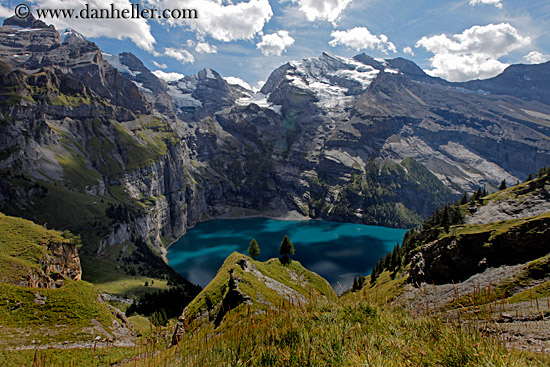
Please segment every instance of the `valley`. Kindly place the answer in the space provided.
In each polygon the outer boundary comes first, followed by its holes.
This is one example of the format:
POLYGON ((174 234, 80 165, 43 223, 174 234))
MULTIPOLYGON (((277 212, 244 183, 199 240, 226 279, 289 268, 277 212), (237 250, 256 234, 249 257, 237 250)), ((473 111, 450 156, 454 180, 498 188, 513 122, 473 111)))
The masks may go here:
POLYGON ((549 365, 549 303, 550 113, 549 88, 550 62, 533 65, 512 65, 495 78, 455 83, 431 76, 405 58, 376 59, 362 53, 349 58, 326 53, 284 64, 273 71, 259 92, 230 83, 210 67, 175 80, 161 80, 132 53, 108 54, 74 30, 58 30, 30 16, 25 19, 7 18, 0 30, 0 340, 0 365, 53 365, 241 365, 260 366, 351 365, 538 366, 549 365), (191 276, 191 264, 178 269, 175 242, 193 238, 194 257, 220 249, 216 262, 206 257, 208 275, 191 276), (256 217, 314 219, 321 228, 304 234, 283 223, 256 217), (239 244, 191 236, 209 225, 216 227, 239 244), (290 234, 298 252, 287 261, 277 252, 283 234, 290 234), (258 235, 262 256, 254 260, 244 254, 250 240, 258 235), (374 233, 357 239, 350 232, 369 227, 374 233), (329 236, 348 243, 334 253, 329 236), (345 274, 340 292, 333 290, 345 274))

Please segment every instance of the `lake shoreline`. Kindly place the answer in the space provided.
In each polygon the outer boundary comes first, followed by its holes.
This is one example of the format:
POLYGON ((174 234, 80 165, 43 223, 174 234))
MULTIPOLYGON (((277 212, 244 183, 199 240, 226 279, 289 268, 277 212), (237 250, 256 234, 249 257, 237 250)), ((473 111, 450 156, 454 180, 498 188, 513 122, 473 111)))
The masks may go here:
POLYGON ((205 220, 196 223, 186 228, 185 233, 165 247, 165 252, 163 252, 162 256, 166 263, 168 263, 166 256, 168 249, 176 243, 192 229, 198 224, 210 221, 219 220, 234 220, 254 218, 262 218, 285 221, 303 221, 316 220, 305 216, 294 210, 286 212, 275 211, 267 212, 263 212, 251 209, 248 209, 233 207, 228 212, 221 215, 210 217, 205 220))

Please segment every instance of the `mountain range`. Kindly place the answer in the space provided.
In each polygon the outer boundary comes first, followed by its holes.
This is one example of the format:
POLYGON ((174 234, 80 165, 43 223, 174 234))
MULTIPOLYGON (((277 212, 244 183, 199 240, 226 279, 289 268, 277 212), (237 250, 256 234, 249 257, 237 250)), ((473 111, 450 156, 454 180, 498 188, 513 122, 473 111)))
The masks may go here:
POLYGON ((73 30, 59 31, 31 17, 24 20, 8 17, 0 31, 0 108, 2 128, 0 132, 0 211, 60 229, 70 229, 82 235, 83 274, 94 274, 94 261, 111 261, 111 265, 139 250, 136 246, 123 243, 143 240, 154 253, 163 256, 166 247, 197 222, 217 216, 243 213, 282 216, 292 213, 306 217, 399 227, 413 227, 440 206, 480 187, 493 192, 502 180, 512 184, 550 163, 550 112, 549 87, 550 63, 535 65, 512 65, 496 78, 454 84, 428 75, 414 63, 403 58, 380 60, 362 54, 349 58, 326 54, 285 64, 273 71, 260 91, 255 92, 229 83, 211 68, 171 82, 159 79, 132 54, 109 55, 73 30))

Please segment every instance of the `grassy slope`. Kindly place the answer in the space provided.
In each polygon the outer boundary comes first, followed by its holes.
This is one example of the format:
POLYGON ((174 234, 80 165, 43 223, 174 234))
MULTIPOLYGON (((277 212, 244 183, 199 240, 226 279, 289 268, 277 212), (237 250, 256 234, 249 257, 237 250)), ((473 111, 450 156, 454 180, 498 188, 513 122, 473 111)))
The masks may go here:
POLYGON ((112 334, 114 318, 106 305, 98 301, 98 290, 88 282, 66 280, 63 287, 56 289, 40 289, 23 287, 15 284, 31 270, 39 267, 41 262, 48 254, 46 244, 54 242, 62 242, 69 241, 60 232, 47 229, 27 220, 0 214, 0 365, 5 366, 31 365, 35 358, 39 361, 44 359, 51 365, 59 365, 70 362, 92 365, 96 361, 119 361, 134 354, 134 350, 127 348, 113 348, 96 352, 90 349, 58 350, 54 353, 47 351, 37 351, 33 348, 70 343, 93 343, 96 336, 105 337, 94 324, 112 334), (14 351, 12 348, 30 348, 30 349, 14 351))
MULTIPOLYGON (((293 261, 288 265, 282 265, 278 259, 271 259, 263 263, 253 260, 247 256, 234 252, 227 258, 215 277, 208 285, 188 306, 186 310, 186 315, 189 319, 193 319, 213 305, 220 304, 227 290, 227 285, 229 281, 229 271, 232 270, 235 277, 244 280, 239 285, 240 290, 256 300, 259 294, 264 301, 276 306, 283 304, 283 297, 260 281, 252 274, 243 270, 237 263, 243 258, 250 262, 263 274, 295 290, 306 298, 323 296, 332 300, 336 296, 327 281, 316 274, 306 269, 297 261, 293 261), (306 283, 299 284, 291 279, 289 271, 294 273, 298 278, 302 277, 306 283)), ((253 311, 265 310, 271 307, 255 302, 253 306, 253 311)))
MULTIPOLYGON (((445 323, 434 317, 412 317, 398 309, 393 309, 379 297, 373 298, 370 292, 349 293, 340 299, 332 298, 319 298, 314 302, 297 306, 286 304, 270 310, 266 313, 255 313, 246 309, 230 314, 219 329, 187 334, 177 347, 162 352, 137 364, 143 366, 171 365, 192 366, 383 366, 533 366, 542 365, 529 355, 513 351, 507 351, 496 339, 483 334, 477 330, 445 323)), ((380 279, 390 280, 383 275, 380 279)))
POLYGON ((19 218, 7 216, 0 212, 0 282, 16 283, 24 280, 26 276, 31 270, 39 267, 40 261, 45 259, 48 255, 48 251, 46 245, 49 243, 60 243, 69 241, 59 232, 46 229, 29 221, 19 218))

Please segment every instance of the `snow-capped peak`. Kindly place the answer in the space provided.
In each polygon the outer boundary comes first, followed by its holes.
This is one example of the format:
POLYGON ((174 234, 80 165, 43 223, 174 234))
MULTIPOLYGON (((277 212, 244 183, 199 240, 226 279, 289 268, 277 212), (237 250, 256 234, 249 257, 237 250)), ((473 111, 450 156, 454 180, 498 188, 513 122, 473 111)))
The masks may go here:
POLYGON ((75 44, 83 42, 89 42, 86 38, 76 31, 70 28, 68 28, 61 32, 60 33, 61 44, 75 44))
POLYGON ((289 63, 290 67, 286 74, 286 78, 296 87, 314 92, 320 103, 325 107, 334 107, 347 105, 353 99, 350 95, 355 95, 365 90, 381 71, 372 66, 363 63, 352 58, 346 58, 325 53, 315 57, 298 61, 293 61, 289 63))

